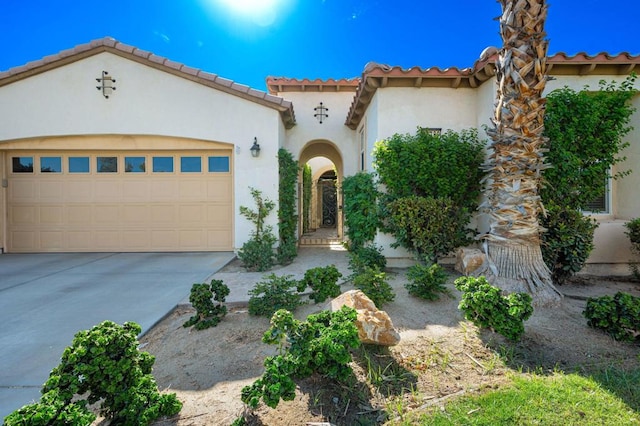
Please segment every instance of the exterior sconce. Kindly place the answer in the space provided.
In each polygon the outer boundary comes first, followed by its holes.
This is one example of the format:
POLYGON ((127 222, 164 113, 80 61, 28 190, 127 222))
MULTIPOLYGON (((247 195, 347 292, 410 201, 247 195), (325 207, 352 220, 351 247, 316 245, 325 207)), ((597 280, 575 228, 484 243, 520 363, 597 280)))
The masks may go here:
POLYGON ((102 71, 102 78, 96 78, 96 81, 102 85, 96 87, 97 89, 102 91, 103 96, 108 99, 109 97, 116 88, 113 84, 117 81, 110 76, 109 76, 107 71, 102 71))
POLYGON ((257 137, 254 137, 254 141, 252 146, 250 149, 252 157, 256 158, 259 157, 261 148, 260 149, 260 145, 257 142, 257 137))
POLYGON ((328 118, 329 115, 326 113, 329 109, 324 106, 322 102, 320 102, 319 106, 315 107, 314 110, 316 112, 314 115, 319 121, 320 124, 322 124, 324 119, 328 118))

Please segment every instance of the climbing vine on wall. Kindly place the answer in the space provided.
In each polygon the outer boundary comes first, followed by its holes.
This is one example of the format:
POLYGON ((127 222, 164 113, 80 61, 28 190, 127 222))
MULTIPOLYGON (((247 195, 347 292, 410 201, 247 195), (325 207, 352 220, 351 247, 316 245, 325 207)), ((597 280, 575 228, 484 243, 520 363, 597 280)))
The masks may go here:
POLYGON ((281 148, 278 152, 279 170, 279 208, 278 212, 279 224, 279 245, 277 254, 279 263, 284 264, 290 263, 297 255, 297 237, 296 233, 298 217, 296 213, 296 187, 298 176, 299 168, 291 153, 285 149, 281 148))
POLYGON ((310 227, 310 218, 312 191, 312 171, 311 167, 306 163, 303 169, 303 232, 305 233, 309 231, 310 227))

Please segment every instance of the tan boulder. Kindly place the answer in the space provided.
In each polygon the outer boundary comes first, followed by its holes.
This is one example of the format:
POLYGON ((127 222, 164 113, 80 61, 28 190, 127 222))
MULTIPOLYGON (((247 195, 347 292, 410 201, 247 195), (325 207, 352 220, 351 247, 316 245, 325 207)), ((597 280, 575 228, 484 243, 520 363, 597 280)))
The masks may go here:
POLYGON ((455 270, 464 275, 474 275, 474 271, 480 270, 484 267, 486 256, 481 250, 470 248, 459 248, 456 253, 456 259, 455 270))
POLYGON ((352 290, 344 293, 332 300, 329 304, 330 311, 337 311, 343 306, 347 306, 353 308, 357 311, 357 317, 356 324, 361 342, 367 344, 371 344, 383 346, 392 346, 400 343, 400 336, 393 326, 391 319, 385 311, 377 309, 374 303, 360 290, 352 290))

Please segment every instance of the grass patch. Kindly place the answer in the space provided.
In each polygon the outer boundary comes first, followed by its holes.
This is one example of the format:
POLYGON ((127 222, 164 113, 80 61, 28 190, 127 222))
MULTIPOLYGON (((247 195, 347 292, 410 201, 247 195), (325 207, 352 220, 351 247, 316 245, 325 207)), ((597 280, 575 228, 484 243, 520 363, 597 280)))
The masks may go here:
POLYGON ((615 367, 610 367, 593 375, 592 378, 598 382, 601 386, 621 399, 630 407, 640 414, 640 368, 627 370, 615 367))
MULTIPOLYGON (((640 415, 618 396, 608 390, 594 378, 585 378, 575 374, 557 374, 550 376, 515 376, 512 385, 481 395, 464 397, 445 405, 444 409, 434 406, 421 413, 414 412, 408 415, 398 424, 405 425, 423 424, 436 425, 575 425, 633 425, 640 424, 640 415)), ((612 378, 611 371, 609 377, 611 381, 627 380, 612 378)))

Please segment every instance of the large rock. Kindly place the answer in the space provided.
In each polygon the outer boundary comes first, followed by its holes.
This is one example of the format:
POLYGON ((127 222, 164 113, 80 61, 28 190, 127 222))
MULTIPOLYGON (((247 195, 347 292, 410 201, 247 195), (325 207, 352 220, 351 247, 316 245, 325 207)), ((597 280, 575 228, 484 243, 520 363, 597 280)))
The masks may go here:
POLYGON ((486 256, 480 249, 464 248, 459 248, 456 253, 456 259, 455 270, 464 275, 475 275, 474 271, 482 271, 485 267, 486 256))
POLYGON ((400 336, 393 326, 392 322, 387 313, 376 308, 375 304, 360 290, 352 290, 344 293, 334 299, 328 304, 331 311, 337 311, 343 306, 347 306, 353 308, 357 311, 357 316, 356 325, 358 329, 360 339, 362 343, 386 346, 392 346, 400 343, 400 336))

